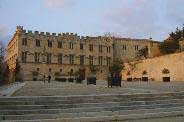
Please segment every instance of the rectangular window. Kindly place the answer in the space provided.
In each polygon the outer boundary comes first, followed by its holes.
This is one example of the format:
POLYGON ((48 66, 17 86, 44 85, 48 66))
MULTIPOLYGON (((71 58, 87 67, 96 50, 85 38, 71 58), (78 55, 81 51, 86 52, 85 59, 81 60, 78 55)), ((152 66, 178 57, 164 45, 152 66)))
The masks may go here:
POLYGON ((40 62, 40 53, 35 52, 35 61, 36 63, 40 62))
POLYGON ((48 42, 48 47, 52 47, 52 43, 49 39, 48 42))
POLYGON ((80 50, 83 50, 84 48, 84 46, 81 42, 80 44, 80 50))
POLYGON ((89 51, 93 51, 93 44, 89 44, 89 51))
POLYGON ((126 50, 126 45, 123 45, 122 49, 125 50, 126 50))
POLYGON ((69 55, 69 60, 70 64, 74 64, 74 55, 72 54, 69 55))
POLYGON ((80 65, 84 65, 84 55, 80 55, 80 65))
POLYGON ((40 47, 40 40, 36 39, 36 46, 39 47, 40 47))
POLYGON ((103 46, 101 45, 99 45, 99 52, 103 52, 103 46))
POLYGON ((62 54, 58 54, 58 64, 62 64, 62 54))
POLYGON ((51 60, 52 54, 51 53, 47 53, 47 64, 51 64, 51 60))
POLYGON ((107 57, 107 65, 109 66, 111 62, 111 58, 109 57, 107 57))
POLYGON ((22 38, 22 45, 27 46, 27 38, 22 38))
POLYGON ((71 41, 69 44, 69 48, 72 49, 73 49, 73 43, 71 41))
POLYGON ((111 51, 111 47, 109 45, 107 48, 107 53, 110 53, 111 51))
POLYGON ((21 58, 22 62, 22 63, 26 63, 27 59, 27 52, 22 52, 21 58))
POLYGON ((90 55, 89 58, 89 65, 93 65, 93 56, 90 55))
POLYGON ((58 48, 62 48, 62 42, 60 41, 58 41, 58 48))
POLYGON ((139 45, 135 45, 135 49, 136 51, 139 50, 139 45))
POLYGON ((103 58, 104 57, 100 56, 98 58, 98 63, 101 67, 103 63, 103 58))

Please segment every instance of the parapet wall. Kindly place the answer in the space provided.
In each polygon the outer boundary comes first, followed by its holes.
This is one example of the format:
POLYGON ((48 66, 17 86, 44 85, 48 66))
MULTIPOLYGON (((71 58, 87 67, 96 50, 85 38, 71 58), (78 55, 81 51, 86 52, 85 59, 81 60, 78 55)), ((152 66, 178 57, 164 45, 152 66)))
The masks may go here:
POLYGON ((171 81, 184 81, 184 52, 180 52, 182 53, 179 53, 168 55, 148 59, 135 62, 126 63, 125 66, 125 70, 122 71, 123 79, 126 80, 130 77, 134 79, 135 78, 140 78, 144 75, 146 75, 142 72, 146 71, 147 73, 147 77, 155 81, 162 81, 163 77, 166 75, 170 77, 171 81), (165 69, 167 69, 169 70, 169 74, 163 74, 163 70, 165 69))
POLYGON ((62 33, 56 33, 44 32, 34 31, 28 30, 24 30, 23 26, 17 26, 16 31, 17 32, 18 32, 24 35, 36 36, 40 35, 38 36, 48 36, 46 37, 51 36, 55 37, 66 36, 77 37, 82 40, 97 39, 102 38, 106 38, 104 37, 99 36, 97 37, 83 36, 78 36, 77 33, 68 33, 70 32, 62 33))

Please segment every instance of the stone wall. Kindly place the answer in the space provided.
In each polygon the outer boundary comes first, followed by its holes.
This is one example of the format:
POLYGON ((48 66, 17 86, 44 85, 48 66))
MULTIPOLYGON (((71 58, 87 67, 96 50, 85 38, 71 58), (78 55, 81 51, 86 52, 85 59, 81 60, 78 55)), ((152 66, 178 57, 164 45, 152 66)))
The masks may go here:
MULTIPOLYGON (((53 81, 56 78, 55 73, 60 73, 60 74, 65 76, 69 75, 68 76, 70 75, 68 74, 71 70, 72 69, 74 73, 80 69, 78 68, 85 69, 85 75, 86 77, 91 74, 90 71, 89 67, 87 66, 73 65, 69 65, 61 64, 63 65, 53 64, 41 64, 43 63, 38 64, 38 63, 33 65, 33 63, 20 63, 21 67, 21 73, 24 80, 29 81, 33 80, 34 76, 33 76, 32 72, 37 71, 37 68, 39 68, 39 72, 38 70, 39 75, 35 77, 37 78, 35 79, 41 80, 43 79, 43 75, 45 75, 47 77, 49 74, 52 78, 53 81), (49 70, 50 68, 50 72, 49 70)), ((100 69, 97 73, 97 79, 105 80, 107 76, 108 72, 108 67, 104 66, 97 66, 99 70, 100 69)))
POLYGON ((36 31, 33 32, 29 30, 28 31, 24 30, 22 26, 17 26, 16 32, 11 40, 8 45, 8 50, 7 61, 10 67, 10 69, 14 69, 16 65, 16 60, 19 62, 25 79, 32 79, 31 75, 33 71, 45 72, 47 75, 50 67, 52 75, 56 72, 60 72, 62 70, 61 74, 68 74, 71 70, 74 72, 78 70, 81 66, 86 68, 86 76, 90 74, 89 67, 92 57, 93 57, 93 65, 99 67, 99 71, 98 76, 99 79, 106 79, 108 72, 108 68, 115 58, 119 58, 123 60, 128 60, 126 61, 134 60, 139 49, 146 47, 148 47, 149 55, 148 57, 154 57, 158 51, 158 47, 159 43, 151 40, 145 39, 116 38, 112 37, 104 37, 100 36, 96 37, 91 37, 87 36, 85 37, 72 33, 58 33, 60 34, 45 32, 47 33, 36 31), (49 61, 43 66, 47 59, 50 59, 47 57, 51 57, 51 62, 49 61), (85 59, 83 64, 80 59, 85 59), (89 50, 92 44, 93 50, 89 50), (51 41, 52 45, 53 46, 49 46, 49 45, 51 41), (83 49, 81 49, 81 44, 83 45, 83 49), (60 43, 63 46, 59 46, 60 43), (39 42, 39 44, 36 43, 39 42), (62 60, 62 62, 59 61, 62 60))
POLYGON ((147 47, 148 49, 148 56, 146 57, 153 57, 158 56, 160 52, 158 48, 160 43, 160 42, 153 41, 148 39, 139 39, 123 38, 118 38, 114 39, 114 59, 119 58, 126 62, 129 61, 135 61, 137 58, 137 54, 140 49, 147 47))
POLYGON ((130 77, 134 79, 135 78, 141 78, 144 74, 143 72, 147 71, 147 76, 149 79, 150 80, 159 81, 163 81, 163 76, 164 78, 167 75, 165 74, 164 75, 162 71, 165 69, 167 69, 169 70, 169 74, 166 74, 170 77, 171 81, 184 81, 184 52, 182 52, 180 53, 172 54, 149 59, 137 61, 135 62, 126 63, 125 66, 125 70, 122 71, 123 80, 126 80, 130 77))

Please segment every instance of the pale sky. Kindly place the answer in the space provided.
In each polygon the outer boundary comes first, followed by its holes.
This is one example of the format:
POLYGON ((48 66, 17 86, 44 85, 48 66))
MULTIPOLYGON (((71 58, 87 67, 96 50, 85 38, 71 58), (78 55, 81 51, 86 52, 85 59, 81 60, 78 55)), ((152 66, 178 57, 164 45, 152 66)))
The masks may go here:
POLYGON ((151 37, 155 40, 162 41, 167 38, 169 33, 175 30, 176 27, 182 27, 182 24, 184 24, 184 0, 0 0, 0 41, 6 41, 10 39, 15 31, 17 25, 21 25, 27 30, 59 33, 66 32, 70 32, 77 33, 81 36, 97 36, 102 35, 106 32, 111 32, 126 38, 126 37, 135 38, 145 38, 147 39, 151 37))

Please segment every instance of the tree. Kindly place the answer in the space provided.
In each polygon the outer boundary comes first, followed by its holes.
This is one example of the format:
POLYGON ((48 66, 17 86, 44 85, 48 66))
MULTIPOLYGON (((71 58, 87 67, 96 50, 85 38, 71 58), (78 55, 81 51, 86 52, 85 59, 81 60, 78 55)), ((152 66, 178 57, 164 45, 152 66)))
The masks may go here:
POLYGON ((22 77, 20 70, 20 65, 17 59, 16 64, 16 66, 14 72, 15 81, 17 81, 21 82, 23 80, 22 77))
POLYGON ((179 51, 180 46, 179 45, 179 41, 181 37, 184 37, 184 26, 183 24, 183 29, 181 30, 178 28, 177 27, 175 32, 171 32, 169 35, 169 38, 164 41, 160 46, 161 47, 159 47, 162 54, 170 54, 175 53, 178 49, 179 51))
POLYGON ((118 74, 124 69, 124 65, 123 61, 119 59, 115 59, 113 63, 112 64, 111 66, 110 64, 109 70, 111 74, 111 76, 117 75, 118 74))
POLYGON ((1 83, 5 82, 6 78, 6 74, 5 74, 8 69, 9 71, 9 67, 7 70, 7 64, 4 59, 5 59, 5 51, 6 51, 3 43, 1 41, 0 43, 0 83, 1 83))
POLYGON ((179 48, 179 42, 173 41, 167 41, 163 43, 162 43, 159 48, 160 48, 161 53, 164 54, 171 54, 176 52, 179 48))

